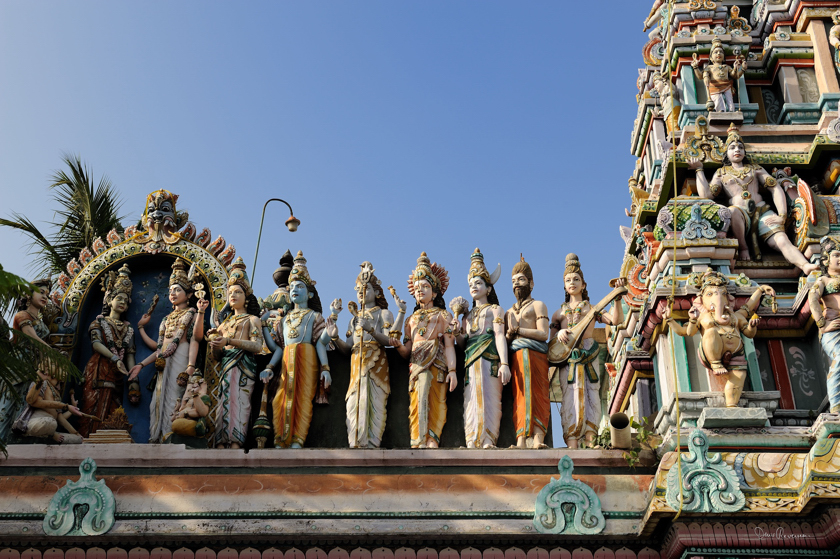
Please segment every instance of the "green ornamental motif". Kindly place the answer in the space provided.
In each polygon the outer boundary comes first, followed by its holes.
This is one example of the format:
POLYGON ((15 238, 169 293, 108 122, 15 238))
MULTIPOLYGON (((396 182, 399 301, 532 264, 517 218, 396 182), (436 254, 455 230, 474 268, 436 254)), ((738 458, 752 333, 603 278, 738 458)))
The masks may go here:
MULTIPOLYGON (((729 224, 724 222, 720 215, 721 206, 712 201, 693 197, 686 200, 678 201, 676 209, 676 231, 681 232, 685 231, 687 222, 691 224, 692 220, 705 220, 710 224, 715 233, 725 231, 729 224)), ((666 223, 669 229, 674 227, 673 216, 674 202, 670 202, 661 209, 657 224, 654 228, 654 238, 659 241, 664 240, 668 232, 661 224, 666 223)))
POLYGON ((689 455, 687 459, 680 453, 678 458, 682 461, 681 469, 675 464, 668 473, 667 479, 666 502, 672 509, 693 513, 732 513, 740 511, 745 506, 745 497, 739 486, 738 478, 733 468, 724 462, 719 453, 708 454, 708 441, 704 432, 698 428, 691 435, 689 442, 689 455), (680 506, 680 482, 682 482, 682 506, 680 506))
POLYGON ((581 481, 573 479, 572 474, 574 467, 571 457, 565 456, 559 461, 560 480, 552 479, 539 493, 536 500, 533 524, 538 532, 552 534, 598 534, 604 530, 605 520, 598 497, 592 489, 581 481))
POLYGON ((48 509, 43 521, 43 530, 48 536, 95 536, 107 533, 115 524, 115 499, 112 492, 106 485, 104 480, 95 481, 96 464, 92 458, 86 458, 79 467, 80 477, 78 482, 67 481, 66 485, 58 490, 49 503, 48 509))

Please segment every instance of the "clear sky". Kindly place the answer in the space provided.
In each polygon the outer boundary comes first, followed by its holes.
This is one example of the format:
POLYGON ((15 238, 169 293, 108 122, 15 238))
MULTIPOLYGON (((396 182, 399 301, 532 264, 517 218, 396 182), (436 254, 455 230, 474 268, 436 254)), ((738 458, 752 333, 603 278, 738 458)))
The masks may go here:
MULTIPOLYGON (((147 192, 163 187, 175 192, 197 226, 224 236, 251 269, 262 204, 273 196, 288 200, 303 223, 294 235, 285 230, 286 207, 269 205, 255 283, 257 295, 266 296, 274 287, 270 275, 284 249, 303 250, 325 303, 337 296, 349 301, 360 262, 370 259, 384 285, 394 284, 406 300, 406 280, 421 250, 450 270, 452 285, 445 298, 468 294, 466 280, 471 250, 480 246, 490 268, 502 263, 501 303, 511 305, 510 271, 521 251, 534 268, 535 297, 544 300, 552 313, 563 302, 562 273, 565 254, 578 252, 593 300, 608 293, 607 281, 617 275, 624 248, 617 227, 629 224, 627 182, 635 161, 628 149, 635 111, 635 82, 646 35, 640 31, 649 7, 645 2, 447 1, 267 2, 0 2, 0 192, 4 217, 17 210, 39 223, 53 218, 47 179, 61 164, 62 152, 79 153, 97 177, 107 173, 123 196, 127 224, 137 221, 147 192)), ((28 259, 20 234, 0 228, 0 262, 8 270, 26 275, 28 259)))

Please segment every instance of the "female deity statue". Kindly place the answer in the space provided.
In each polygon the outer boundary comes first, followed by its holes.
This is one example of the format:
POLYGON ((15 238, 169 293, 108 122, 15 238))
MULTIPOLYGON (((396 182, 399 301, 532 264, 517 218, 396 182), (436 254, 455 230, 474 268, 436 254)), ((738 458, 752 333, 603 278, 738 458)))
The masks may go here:
POLYGON ((511 374, 508 362, 508 353, 504 321, 505 312, 499 305, 498 297, 493 286, 498 279, 501 271, 500 265, 491 276, 485 266, 483 254, 477 247, 472 255, 468 280, 473 306, 460 325, 453 318, 452 329, 459 347, 465 348, 464 419, 467 448, 495 448, 498 437, 502 410, 502 386, 510 382, 511 374))
POLYGON ((714 38, 709 56, 710 63, 701 72, 699 68, 700 63, 695 52, 691 65, 697 79, 704 82, 708 97, 706 107, 708 111, 735 112, 735 107, 732 92, 735 86, 735 82, 745 73, 746 62, 743 56, 737 55, 731 67, 725 63, 725 54, 723 45, 719 38, 714 38))
POLYGON ((190 378, 183 397, 174 411, 171 418, 172 422, 172 432, 183 436, 203 438, 209 432, 211 425, 208 419, 210 411, 211 400, 207 392, 207 386, 202 374, 193 374, 190 378))
MULTIPOLYGON (((602 414, 600 394, 599 361, 598 356, 600 347, 594 338, 595 321, 614 326, 624 321, 620 302, 613 305, 610 316, 595 312, 587 325, 579 343, 571 352, 566 365, 560 369, 560 382, 562 398, 561 416, 564 440, 570 449, 577 449, 582 437, 590 447, 597 435, 602 414)), ((577 254, 567 254, 564 275, 565 301, 559 310, 554 313, 550 326, 550 338, 557 337, 563 344, 569 344, 573 338, 573 328, 583 321, 592 308, 577 254)))
POLYGON ((68 419, 71 415, 84 416, 71 396, 72 404, 63 403, 61 399, 61 389, 59 381, 55 376, 50 376, 39 370, 37 373, 41 381, 31 383, 26 396, 24 409, 13 425, 14 430, 24 436, 39 438, 49 438, 60 444, 81 444, 84 440, 77 430, 69 423, 68 419), (65 432, 58 432, 59 427, 63 428, 65 432))
POLYGON ((701 160, 694 158, 688 161, 689 169, 695 170, 699 197, 711 199, 721 196, 727 198, 732 216, 731 226, 739 245, 739 260, 751 260, 750 247, 746 241, 749 236, 755 260, 762 260, 761 251, 758 242, 759 238, 767 243, 772 249, 780 251, 787 261, 799 267, 806 275, 818 269, 818 265, 810 263, 788 238, 785 232, 785 225, 787 218, 787 196, 774 178, 761 167, 749 161, 742 138, 734 126, 730 126, 726 145, 726 154, 723 167, 716 171, 711 182, 707 181, 701 160), (762 185, 771 196, 776 212, 766 203, 759 190, 762 185))
MULTIPOLYGON (((279 386, 273 399, 274 445, 278 448, 303 448, 312 418, 313 403, 320 379, 325 391, 330 386, 331 380, 327 358, 327 347, 330 339, 325 329, 325 322, 321 314, 321 304, 314 281, 310 278, 302 252, 298 251, 289 279, 289 297, 295 307, 274 324, 277 344, 266 324, 263 331, 267 346, 274 353, 267 367, 259 376, 266 385, 274 375, 273 370, 282 358, 279 386)), ((325 393, 322 400, 327 404, 325 393)))
POLYGON ((350 321, 346 335, 347 342, 340 339, 335 321, 341 309, 341 300, 336 298, 330 306, 332 313, 326 321, 326 331, 336 348, 343 353, 351 355, 351 377, 346 398, 346 418, 349 446, 353 448, 379 448, 386 423, 386 403, 390 393, 389 370, 385 346, 389 345, 389 333, 392 329, 398 332, 402 329, 406 304, 393 294, 399 310, 396 324, 393 324, 394 317, 390 311, 380 281, 374 274, 374 270, 370 262, 364 262, 355 284, 360 309, 350 308, 355 317, 350 321))
POLYGON ((138 322, 138 329, 144 342, 154 352, 131 369, 130 380, 136 378, 142 368, 153 362, 157 371, 154 389, 150 405, 150 443, 160 443, 171 430, 171 418, 176 405, 183 395, 189 376, 194 374, 199 342, 203 337, 203 315, 210 302, 202 300, 198 304, 198 310, 190 305, 190 299, 193 294, 192 281, 188 276, 186 263, 179 258, 173 263, 169 283, 169 300, 174 310, 161 321, 158 339, 154 340, 146 334, 144 327, 151 319, 150 313, 144 314, 138 322))
POLYGON ((256 363, 254 355, 261 351, 264 343, 259 321, 259 306, 249 283, 242 258, 236 257, 228 282, 228 303, 232 312, 217 328, 208 330, 207 335, 214 359, 220 363, 220 393, 215 420, 215 448, 242 448, 246 439, 251 409, 251 394, 256 378, 256 363))
POLYGON ((446 421, 446 388, 453 392, 457 384, 454 339, 450 325, 451 316, 445 307, 443 296, 448 286, 449 280, 447 271, 436 263, 431 265, 425 252, 417 259, 417 266, 409 278, 409 291, 417 302, 414 312, 406 323, 403 343, 398 338, 398 332, 390 332, 390 344, 394 346, 402 357, 410 360, 409 390, 410 394, 410 431, 412 448, 438 448, 441 434, 446 421))
MULTIPOLYGON (((12 344, 21 344, 21 336, 16 333, 21 332, 30 338, 49 346, 45 340, 49 334, 49 329, 44 322, 42 313, 49 301, 49 292, 52 282, 48 279, 43 279, 32 282, 36 288, 31 295, 22 297, 18 300, 17 307, 18 312, 14 315, 12 323, 12 344)), ((0 397, 0 439, 7 440, 13 423, 19 415, 29 387, 31 383, 25 381, 14 384, 13 388, 20 398, 15 398, 11 393, 0 397)))
POLYGON ((822 237, 820 242, 822 251, 820 258, 821 275, 810 289, 808 298, 812 315, 819 329, 821 347, 830 361, 830 365, 827 377, 827 388, 831 414, 840 412, 840 244, 837 237, 822 237))

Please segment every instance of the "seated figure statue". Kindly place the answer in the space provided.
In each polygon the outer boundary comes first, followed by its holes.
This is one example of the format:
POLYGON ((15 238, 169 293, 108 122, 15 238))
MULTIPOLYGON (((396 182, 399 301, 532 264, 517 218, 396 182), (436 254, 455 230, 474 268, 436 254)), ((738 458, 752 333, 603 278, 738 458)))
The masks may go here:
POLYGON ((688 162, 689 168, 696 171, 697 189, 701 197, 711 199, 725 196, 728 200, 732 218, 732 230, 739 244, 739 260, 761 260, 762 256, 759 244, 759 238, 773 249, 780 251, 786 260, 800 268, 806 275, 818 269, 818 265, 810 263, 805 257, 791 242, 784 231, 787 218, 787 197, 777 182, 765 169, 749 161, 742 138, 734 127, 730 126, 727 140, 725 145, 726 153, 722 167, 716 171, 711 182, 707 180, 702 168, 702 161, 693 157, 688 162), (775 211, 764 199, 760 193, 760 187, 764 187, 771 197, 775 211))
POLYGON ((40 381, 31 383, 26 396, 23 411, 12 426, 13 431, 25 437, 49 438, 60 444, 79 444, 83 442, 83 438, 69 422, 68 418, 72 415, 83 416, 74 400, 70 405, 61 401, 61 392, 58 379, 39 371, 40 381), (59 427, 63 429, 64 433, 58 431, 59 427))

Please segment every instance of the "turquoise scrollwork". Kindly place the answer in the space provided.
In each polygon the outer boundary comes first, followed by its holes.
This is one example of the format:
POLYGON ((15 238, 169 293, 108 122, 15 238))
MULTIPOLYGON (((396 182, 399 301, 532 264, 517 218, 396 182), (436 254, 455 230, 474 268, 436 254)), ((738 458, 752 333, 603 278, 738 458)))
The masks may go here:
POLYGON ((105 534, 113 527, 115 520, 115 499, 112 492, 106 485, 104 480, 95 481, 96 463, 92 458, 86 458, 79 467, 80 479, 76 483, 68 480, 65 486, 59 489, 50 501, 43 523, 44 533, 53 536, 93 536, 105 534))
POLYGON ((675 464, 668 473, 667 479, 666 502, 671 508, 685 512, 706 513, 733 513, 741 510, 745 504, 745 497, 739 486, 738 478, 734 469, 723 461, 720 453, 708 454, 708 439, 702 430, 697 429, 690 435, 688 459, 680 453, 682 463, 680 468, 675 464), (680 507, 680 483, 682 483, 682 504, 680 507))
POLYGON ((538 532, 552 534, 597 534, 603 531, 605 524, 605 519, 601 510, 600 500, 592 488, 572 477, 574 466, 571 458, 565 456, 559 461, 560 480, 552 479, 539 493, 536 500, 533 524, 538 532))

